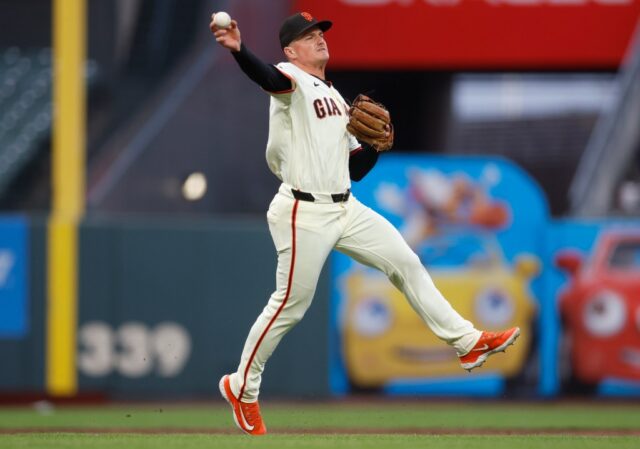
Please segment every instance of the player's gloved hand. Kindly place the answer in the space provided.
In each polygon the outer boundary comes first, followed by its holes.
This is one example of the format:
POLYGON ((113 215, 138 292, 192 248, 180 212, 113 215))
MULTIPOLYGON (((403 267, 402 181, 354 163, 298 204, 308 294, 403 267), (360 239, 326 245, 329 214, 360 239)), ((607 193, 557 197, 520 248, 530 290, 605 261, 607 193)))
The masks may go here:
POLYGON ((240 51, 241 45, 241 35, 239 30, 237 20, 231 20, 231 23, 227 29, 221 29, 215 25, 214 20, 215 13, 211 15, 210 29, 215 36, 218 43, 228 49, 235 52, 240 51))
POLYGON ((390 150, 393 145, 394 137, 394 131, 388 110, 381 104, 364 95, 360 94, 354 101, 349 110, 349 122, 346 129, 358 140, 366 143, 370 145, 379 152, 390 150))

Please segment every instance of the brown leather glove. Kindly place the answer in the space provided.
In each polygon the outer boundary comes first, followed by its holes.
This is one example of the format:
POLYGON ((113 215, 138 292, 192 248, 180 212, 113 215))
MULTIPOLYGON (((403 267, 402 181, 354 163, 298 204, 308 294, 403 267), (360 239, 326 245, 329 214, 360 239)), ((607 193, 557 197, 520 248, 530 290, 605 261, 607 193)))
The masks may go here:
POLYGON ((379 152, 386 151, 392 147, 394 138, 394 132, 389 113, 387 109, 381 104, 364 95, 360 94, 355 99, 349 110, 349 122, 346 129, 357 139, 370 145, 379 152))

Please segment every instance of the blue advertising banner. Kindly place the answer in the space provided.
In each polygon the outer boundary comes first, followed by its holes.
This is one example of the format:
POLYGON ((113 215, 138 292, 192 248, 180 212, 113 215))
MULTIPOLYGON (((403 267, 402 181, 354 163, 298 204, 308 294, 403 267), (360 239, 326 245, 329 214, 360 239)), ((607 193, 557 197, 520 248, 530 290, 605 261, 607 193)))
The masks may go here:
POLYGON ((366 390, 380 391, 390 394, 419 394, 491 396, 502 394, 509 385, 532 390, 538 389, 538 379, 531 380, 528 373, 537 372, 537 337, 544 285, 540 278, 547 228, 549 220, 546 199, 537 185, 518 167, 503 159, 385 155, 366 178, 353 186, 354 195, 397 227, 428 270, 438 288, 460 314, 474 323, 478 329, 494 331, 518 325, 523 331, 517 345, 509 349, 508 357, 494 357, 480 370, 469 373, 463 370, 453 349, 435 337, 412 309, 402 294, 378 271, 365 267, 338 253, 332 255, 333 279, 330 361, 331 391, 335 394, 366 390))
POLYGON ((27 312, 28 304, 28 286, 27 282, 28 264, 28 225, 27 220, 21 217, 0 217, 0 338, 12 339, 24 337, 28 330, 27 312))

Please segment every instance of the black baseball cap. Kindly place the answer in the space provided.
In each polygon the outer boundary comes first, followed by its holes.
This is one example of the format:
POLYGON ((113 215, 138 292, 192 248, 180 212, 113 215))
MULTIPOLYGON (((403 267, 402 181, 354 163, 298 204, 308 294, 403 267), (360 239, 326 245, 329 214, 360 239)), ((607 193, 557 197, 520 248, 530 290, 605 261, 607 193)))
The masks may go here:
POLYGON ((285 48, 294 40, 311 28, 317 26, 324 32, 331 28, 333 22, 325 20, 319 22, 307 12, 299 12, 287 18, 283 23, 280 29, 279 36, 281 48, 285 48))

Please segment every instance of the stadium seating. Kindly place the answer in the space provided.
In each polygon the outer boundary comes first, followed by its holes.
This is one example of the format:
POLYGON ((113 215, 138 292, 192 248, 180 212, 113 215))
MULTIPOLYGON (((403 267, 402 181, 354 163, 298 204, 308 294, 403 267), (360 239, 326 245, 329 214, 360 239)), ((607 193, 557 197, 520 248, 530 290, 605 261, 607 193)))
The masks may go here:
MULTIPOLYGON (((51 132, 52 114, 52 60, 50 48, 27 49, 15 47, 0 49, 0 196, 2 196, 13 181, 42 148, 42 144, 51 132)), ((96 63, 88 62, 87 67, 87 74, 89 81, 95 77, 97 70, 96 63)))

